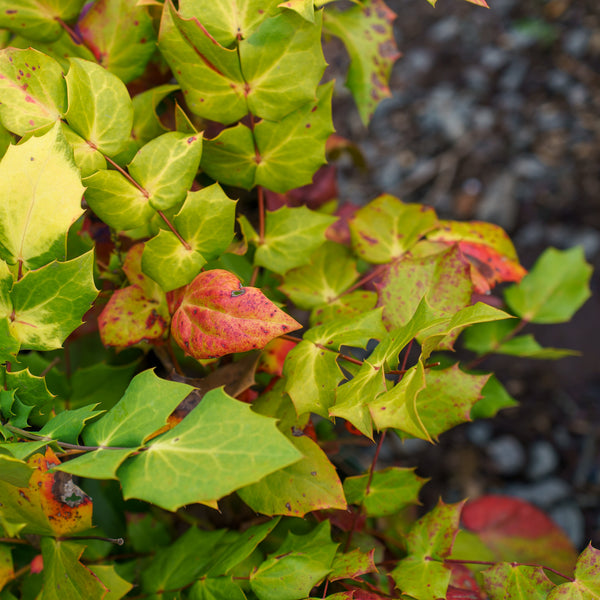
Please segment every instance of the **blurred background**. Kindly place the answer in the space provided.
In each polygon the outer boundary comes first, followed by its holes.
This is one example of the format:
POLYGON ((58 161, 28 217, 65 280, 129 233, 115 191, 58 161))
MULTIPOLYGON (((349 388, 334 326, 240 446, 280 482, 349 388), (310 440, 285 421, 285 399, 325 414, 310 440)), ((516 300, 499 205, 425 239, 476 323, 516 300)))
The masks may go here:
POLYGON ((490 358, 480 367, 494 371, 521 406, 501 412, 496 419, 463 425, 442 436, 438 447, 419 442, 391 445, 382 462, 419 464, 419 474, 434 479, 423 490, 425 508, 433 506, 441 494, 447 502, 488 493, 506 493, 528 500, 546 510, 580 549, 591 540, 597 548, 600 544, 600 262, 600 6, 597 0, 488 0, 489 10, 458 0, 439 0, 435 9, 425 0, 386 0, 398 16, 394 25, 401 58, 396 62, 391 79, 392 97, 381 103, 368 129, 363 126, 349 92, 343 87, 347 59, 342 45, 332 40, 326 53, 331 75, 336 77, 334 120, 337 133, 358 144, 368 166, 363 171, 348 154, 338 161, 339 199, 360 205, 386 192, 407 201, 431 204, 442 218, 491 221, 505 228, 515 243, 522 264, 529 268, 547 246, 565 249, 579 244, 594 267, 592 296, 570 324, 529 328, 543 345, 576 349, 583 354, 555 362, 508 358, 490 358))

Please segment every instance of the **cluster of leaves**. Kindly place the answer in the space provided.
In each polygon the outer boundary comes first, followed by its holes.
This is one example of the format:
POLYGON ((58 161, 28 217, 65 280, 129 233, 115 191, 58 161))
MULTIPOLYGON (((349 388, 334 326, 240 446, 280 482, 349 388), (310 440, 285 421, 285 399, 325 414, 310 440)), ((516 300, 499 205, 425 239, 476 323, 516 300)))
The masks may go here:
POLYGON ((416 522, 412 513, 424 480, 408 467, 341 475, 330 459, 344 439, 337 422, 369 442, 378 437, 377 453, 387 434, 435 441, 441 433, 466 420, 491 416, 514 402, 495 377, 472 369, 490 353, 557 359, 571 351, 543 347, 522 330, 526 324, 567 322, 588 296, 590 269, 579 250, 548 250, 527 275, 506 233, 491 224, 441 221, 433 210, 383 195, 360 209, 338 205, 330 167, 320 167, 345 145, 332 136, 331 105, 333 82, 324 83, 323 33, 340 37, 352 58, 347 82, 365 124, 386 95, 391 66, 398 55, 392 33, 393 14, 381 0, 365 0, 342 12, 323 0, 170 1, 0 0, 0 189, 0 599, 155 598, 292 600, 311 597, 338 599, 417 598, 597 598, 600 553, 589 546, 579 557, 557 528, 530 506, 505 499, 485 498, 467 505, 442 503, 416 522), (459 338, 476 359, 462 365, 450 354, 459 338), (491 566, 477 577, 464 566, 484 557, 491 566), (252 191, 250 210, 236 210, 243 189, 252 191), (513 282, 498 299, 488 295, 498 282, 513 282), (498 527, 499 514, 511 525, 498 527))

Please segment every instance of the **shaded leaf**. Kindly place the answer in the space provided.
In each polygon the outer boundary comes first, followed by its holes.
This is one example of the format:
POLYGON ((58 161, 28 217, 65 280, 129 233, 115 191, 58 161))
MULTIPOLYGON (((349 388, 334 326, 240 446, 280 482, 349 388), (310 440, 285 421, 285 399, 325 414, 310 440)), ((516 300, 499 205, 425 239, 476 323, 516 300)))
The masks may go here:
POLYGON ((517 401, 509 395, 505 388, 496 377, 492 374, 481 391, 482 398, 471 408, 471 420, 486 418, 490 418, 496 415, 499 410, 518 405, 517 401))
MULTIPOLYGON (((0 51, 0 91, 2 95, 2 102, 0 106, 0 119, 7 130, 21 136, 45 126, 54 124, 61 119, 67 107, 67 93, 62 70, 58 62, 35 49, 23 49, 7 48, 0 51)), ((0 10, 0 14, 6 14, 6 10, 0 10)))
POLYGON ((66 242, 68 229, 82 215, 81 200, 84 189, 74 162, 72 152, 61 131, 60 125, 56 124, 43 136, 31 138, 18 146, 10 145, 0 164, 0 189, 3 195, 10 198, 10 202, 3 202, 0 206, 0 256, 12 264, 22 261, 25 268, 32 269, 43 266, 54 259, 64 260, 66 253, 66 242), (39 181, 44 181, 44 185, 39 185, 39 181))
POLYGON ((12 557, 11 548, 4 544, 0 544, 0 592, 7 583, 14 579, 14 571, 12 557))
POLYGON ((147 451, 129 459, 120 467, 118 474, 126 498, 134 497, 146 500, 169 510, 174 510, 188 503, 214 501, 228 494, 300 459, 301 455, 277 429, 273 420, 252 413, 248 405, 234 400, 219 389, 207 393, 200 404, 176 427, 151 442, 147 451), (160 487, 153 485, 158 478, 162 483, 160 487), (238 469, 241 461, 245 466, 244 470, 238 469))
POLYGON ((179 89, 179 85, 166 84, 148 89, 136 95, 132 98, 133 110, 133 125, 131 135, 132 137, 140 147, 166 131, 165 127, 161 122, 157 113, 157 109, 162 100, 172 93, 179 89))
POLYGON ((590 296, 589 282, 593 268, 585 261, 582 247, 574 247, 569 250, 562 251, 550 248, 543 253, 527 276, 517 285, 512 286, 505 291, 505 299, 509 307, 520 317, 530 322, 541 323, 557 323, 569 321, 573 315, 590 296))
POLYGON ((146 7, 123 0, 97 0, 78 22, 78 29, 86 45, 93 50, 96 60, 105 68, 126 83, 143 74, 147 63, 155 50, 156 38, 152 20, 146 7))
POLYGON ((324 24, 326 31, 338 37, 343 41, 351 60, 346 83, 352 93, 357 104, 362 121, 367 125, 380 101, 391 96, 389 81, 393 64, 400 55, 394 37, 392 23, 397 15, 381 0, 369 0, 344 11, 332 10, 326 12, 324 24))
POLYGON ((133 106, 126 87, 120 79, 98 64, 78 58, 70 58, 71 66, 66 76, 69 104, 66 119, 71 128, 104 154, 113 157, 125 149, 130 136, 133 122, 133 106))
POLYGON ((216 578, 203 578, 197 581, 190 589, 188 598, 191 600, 246 600, 246 596, 239 585, 230 577, 220 577, 216 578))
MULTIPOLYGON (((33 468, 24 461, 2 453, 0 456, 0 480, 14 486, 22 488, 28 487, 29 480, 33 472, 33 468)), ((1 582, 3 577, 0 575, 0 590, 2 587, 1 582)), ((0 572, 1 574, 1 562, 0 564, 0 572)))
POLYGON ((367 494, 367 485, 370 474, 348 477, 344 480, 344 490, 348 503, 363 505, 367 516, 373 517, 391 515, 396 513, 410 504, 418 504, 418 498, 419 490, 426 481, 415 474, 414 469, 390 467, 381 471, 374 472, 367 494))
POLYGON ((363 552, 358 548, 346 553, 336 555, 332 565, 332 571, 328 577, 329 581, 335 581, 341 579, 356 579, 361 575, 369 573, 378 573, 377 568, 374 562, 375 547, 368 552, 363 552))
POLYGON ((118 600, 127 594, 132 589, 133 585, 118 575, 114 565, 93 565, 88 568, 92 573, 103 585, 107 592, 103 597, 102 600, 118 600))
POLYGON ((469 502, 465 505, 462 515, 462 522, 466 529, 477 533, 480 538, 495 554, 498 560, 506 560, 547 565, 566 574, 572 574, 576 559, 576 553, 567 535, 548 517, 538 508, 520 499, 497 495, 488 495, 469 502))
POLYGON ((171 327, 171 333, 181 348, 196 358, 207 358, 264 347, 271 339, 301 327, 296 321, 278 308, 257 288, 243 286, 236 276, 224 270, 218 269, 199 274, 185 291, 181 303, 173 315, 171 327))
POLYGON ((437 222, 435 211, 431 208, 416 204, 406 204, 394 197, 386 194, 377 198, 356 212, 349 222, 353 248, 359 256, 369 262, 379 264, 387 263, 403 254, 415 244, 419 239, 436 226, 437 222))

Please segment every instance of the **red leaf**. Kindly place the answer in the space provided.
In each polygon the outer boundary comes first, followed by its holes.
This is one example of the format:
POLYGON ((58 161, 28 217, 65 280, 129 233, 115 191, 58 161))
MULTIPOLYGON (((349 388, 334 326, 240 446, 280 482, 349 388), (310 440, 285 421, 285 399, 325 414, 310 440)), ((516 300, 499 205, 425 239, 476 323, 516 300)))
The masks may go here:
POLYGON ((243 287, 235 275, 225 270, 218 269, 201 273, 189 284, 172 319, 171 330, 174 339, 185 352, 197 359, 212 358, 236 352, 242 352, 263 347, 273 338, 300 328, 300 324, 273 304, 259 289, 251 287, 243 287))
POLYGON ((451 564, 451 578, 446 597, 447 600, 486 600, 486 596, 481 591, 472 573, 466 566, 459 564, 451 564))
POLYGON ((566 534, 548 517, 538 508, 520 499, 497 495, 488 495, 467 503, 463 509, 461 519, 465 528, 478 534, 482 541, 496 554, 499 561, 513 561, 543 564, 568 574, 573 572, 577 554, 566 534))
POLYGON ((285 359, 289 351, 296 346, 296 343, 290 340, 276 338, 267 344, 263 350, 258 364, 257 371, 269 373, 281 377, 285 359))
POLYGON ((37 554, 32 560, 30 564, 30 571, 32 574, 36 574, 42 572, 44 566, 42 554, 37 554))

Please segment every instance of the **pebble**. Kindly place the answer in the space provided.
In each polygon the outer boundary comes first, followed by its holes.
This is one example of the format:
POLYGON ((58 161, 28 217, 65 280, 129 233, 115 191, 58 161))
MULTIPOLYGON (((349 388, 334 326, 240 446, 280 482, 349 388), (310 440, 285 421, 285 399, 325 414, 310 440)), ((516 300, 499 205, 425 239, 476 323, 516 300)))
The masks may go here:
POLYGON ((563 39, 562 44, 564 51, 576 58, 582 58, 587 52, 591 36, 590 31, 582 27, 578 27, 570 30, 566 33, 563 39))
POLYGON ((492 461, 497 472, 507 476, 516 474, 522 470, 525 465, 526 459, 525 451, 518 439, 510 435, 502 435, 489 442, 486 449, 488 454, 492 461))
POLYGON ((488 70, 495 71, 503 67, 509 60, 509 54, 496 46, 489 45, 482 49, 480 61, 481 65, 488 70))
POLYGON ((523 154, 516 157, 512 164, 512 171, 519 177, 527 179, 542 179, 548 175, 548 169, 536 156, 523 154))
POLYGON ((586 544, 585 533, 585 526, 583 514, 581 510, 575 502, 571 501, 565 501, 550 509, 548 513, 549 517, 565 532, 575 547, 576 548, 581 548, 586 544))
POLYGON ((551 477, 540 481, 531 483, 520 483, 510 484, 505 487, 503 493, 517 497, 536 505, 546 510, 556 503, 572 496, 572 487, 565 481, 557 477, 551 477))
POLYGON ((509 171, 504 171, 497 176, 489 183, 481 201, 476 210, 476 219, 492 222, 502 227, 506 230, 512 230, 515 224, 518 210, 515 194, 516 176, 509 171))
POLYGON ((555 449, 552 444, 545 440, 539 440, 531 444, 529 448, 529 459, 526 471, 527 477, 533 480, 538 480, 548 476, 556 470, 559 464, 559 457, 555 449))
POLYGON ((467 437, 470 442, 479 447, 485 446, 491 438, 493 433, 493 424, 488 420, 478 420, 468 424, 467 430, 467 437))
POLYGON ((522 57, 518 57, 512 61, 500 78, 499 83, 500 88, 509 91, 515 91, 521 86, 527 74, 529 67, 529 60, 522 57))
POLYGON ((461 31, 461 23, 457 17, 452 16, 452 17, 445 18, 438 21, 430 28, 427 35, 430 40, 436 43, 442 44, 447 43, 455 39, 461 31))

